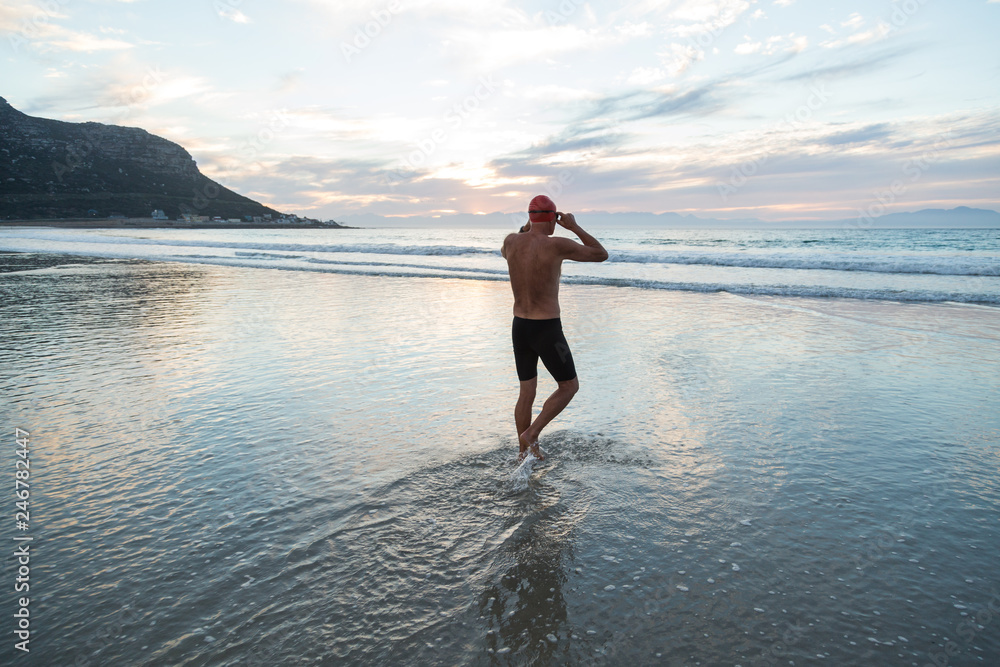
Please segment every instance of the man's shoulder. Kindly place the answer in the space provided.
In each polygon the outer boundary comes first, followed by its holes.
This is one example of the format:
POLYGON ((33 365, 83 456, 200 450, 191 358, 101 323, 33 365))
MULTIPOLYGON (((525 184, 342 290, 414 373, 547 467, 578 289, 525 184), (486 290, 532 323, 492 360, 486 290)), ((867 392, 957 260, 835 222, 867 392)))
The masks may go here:
POLYGON ((558 237, 554 236, 550 238, 552 246, 560 250, 567 250, 583 245, 572 239, 565 237, 558 237))

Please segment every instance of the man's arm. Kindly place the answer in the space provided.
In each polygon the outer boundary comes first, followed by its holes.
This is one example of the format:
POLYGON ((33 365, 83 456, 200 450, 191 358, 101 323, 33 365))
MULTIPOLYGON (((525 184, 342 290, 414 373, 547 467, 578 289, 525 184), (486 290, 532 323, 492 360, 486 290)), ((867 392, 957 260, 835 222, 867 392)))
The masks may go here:
POLYGON ((563 252, 566 259, 583 262, 602 262, 608 259, 608 253, 599 241, 581 228, 576 222, 573 214, 565 213, 557 213, 557 221, 559 225, 576 234, 580 239, 582 245, 566 238, 566 243, 560 243, 560 248, 563 252))
POLYGON ((504 240, 501 250, 501 255, 505 260, 506 258, 506 250, 507 240, 514 234, 508 234, 508 235, 504 240))

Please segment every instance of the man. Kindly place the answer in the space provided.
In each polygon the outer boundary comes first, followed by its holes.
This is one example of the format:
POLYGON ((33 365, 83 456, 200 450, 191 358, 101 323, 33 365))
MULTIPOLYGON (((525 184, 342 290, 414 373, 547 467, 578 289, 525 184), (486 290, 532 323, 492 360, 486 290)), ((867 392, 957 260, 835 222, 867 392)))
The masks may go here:
POLYGON ((542 429, 566 407, 580 387, 572 355, 562 331, 558 298, 562 261, 601 262, 608 258, 608 253, 600 243, 578 225, 573 214, 558 212, 550 197, 538 195, 529 204, 529 223, 518 233, 512 233, 505 238, 501 253, 508 263, 509 275, 514 297, 512 335, 516 367, 520 383, 520 392, 514 413, 520 448, 519 461, 531 453, 539 459, 545 460, 537 444, 542 429), (537 362, 539 358, 558 384, 557 390, 544 402, 540 415, 531 420, 537 385, 537 362), (582 244, 567 238, 552 236, 556 223, 577 235, 582 244))

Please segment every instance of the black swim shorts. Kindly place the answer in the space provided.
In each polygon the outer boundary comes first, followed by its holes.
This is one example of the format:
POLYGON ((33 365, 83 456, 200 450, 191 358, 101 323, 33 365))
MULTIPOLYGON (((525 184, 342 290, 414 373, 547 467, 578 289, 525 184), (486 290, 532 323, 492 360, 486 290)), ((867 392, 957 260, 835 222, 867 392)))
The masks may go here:
POLYGON ((545 367, 557 382, 571 380, 577 376, 572 355, 562 330, 560 318, 541 320, 526 319, 514 316, 512 327, 512 339, 517 373, 521 382, 537 377, 537 362, 540 357, 545 367))

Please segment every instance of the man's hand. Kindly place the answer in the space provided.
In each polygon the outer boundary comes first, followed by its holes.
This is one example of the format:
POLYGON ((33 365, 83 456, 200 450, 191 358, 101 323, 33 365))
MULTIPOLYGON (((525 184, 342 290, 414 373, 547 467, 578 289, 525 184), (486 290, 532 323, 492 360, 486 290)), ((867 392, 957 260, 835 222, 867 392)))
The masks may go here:
POLYGON ((574 214, 557 212, 556 217, 558 224, 577 235, 583 245, 577 243, 568 239, 554 239, 567 242, 563 245, 563 258, 584 262, 602 262, 608 259, 609 254, 599 241, 582 229, 577 223, 574 214))
POLYGON ((577 224, 574 215, 569 213, 556 212, 556 220, 559 225, 571 231, 575 231, 577 224))

